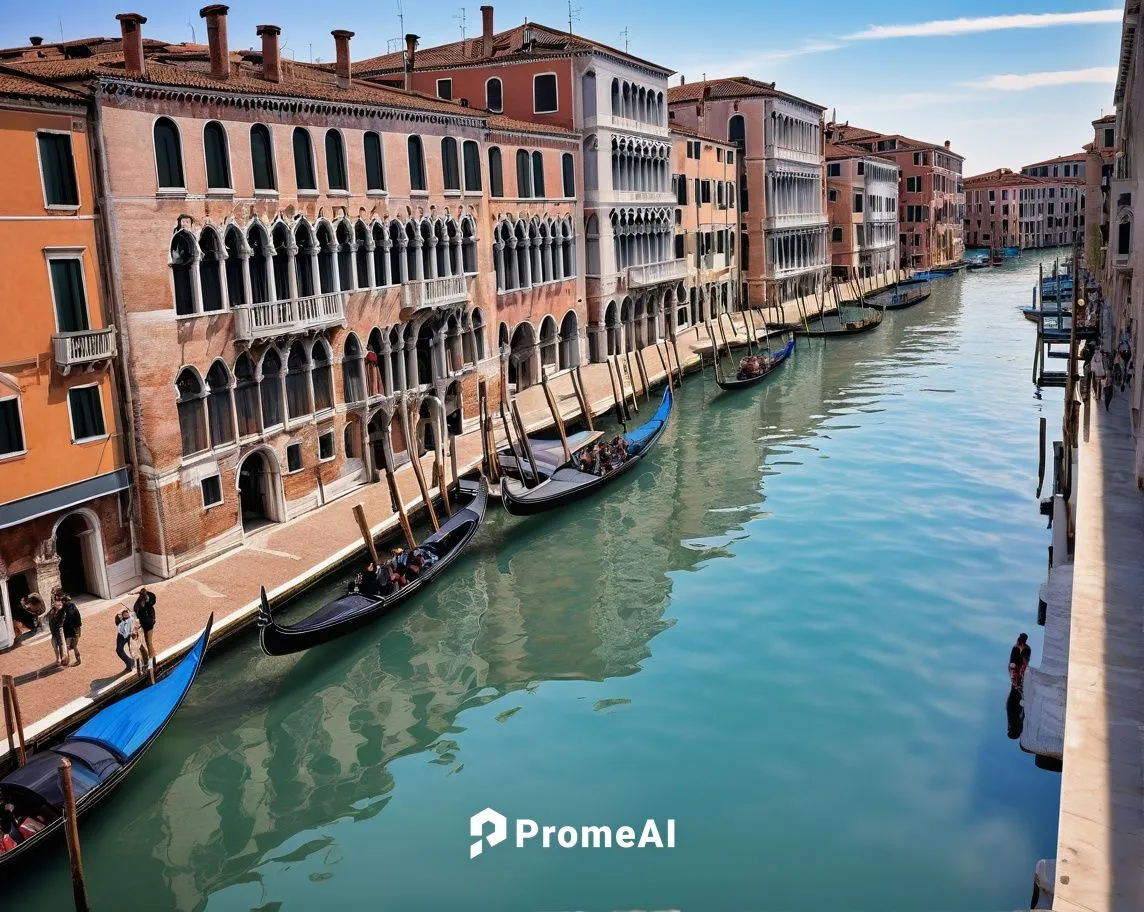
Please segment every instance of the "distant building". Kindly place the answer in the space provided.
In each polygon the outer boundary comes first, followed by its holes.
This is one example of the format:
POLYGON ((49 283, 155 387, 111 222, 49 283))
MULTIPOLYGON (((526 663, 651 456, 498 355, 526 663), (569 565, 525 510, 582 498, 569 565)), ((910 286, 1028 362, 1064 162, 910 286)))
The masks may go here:
POLYGON ((1116 131, 1116 114, 1110 114, 1093 121, 1094 140, 1085 147, 1086 156, 1085 173, 1085 233, 1084 248, 1085 260, 1090 269, 1099 269, 1102 264, 1102 251, 1108 243, 1111 205, 1109 197, 1117 152, 1116 131))
POLYGON ((825 107, 776 89, 774 84, 741 77, 682 84, 669 89, 669 105, 673 122, 713 136, 725 136, 738 147, 739 195, 742 235, 740 245, 741 267, 747 298, 753 307, 772 305, 823 290, 829 272, 830 256, 825 205, 823 114, 825 107))
POLYGON ((1040 184, 1036 179, 1002 168, 987 173, 964 178, 965 204, 965 221, 964 238, 966 247, 1000 248, 1021 246, 1021 222, 1023 206, 1021 202, 1025 190, 1040 188, 1040 184))
POLYGON ((940 146, 896 134, 885 134, 848 125, 831 123, 827 125, 828 137, 834 142, 858 146, 897 163, 900 175, 899 198, 900 247, 902 266, 925 269, 961 260, 964 252, 963 231, 965 201, 962 174, 963 157, 953 152, 948 141, 940 146))
POLYGON ((826 143, 827 209, 829 219, 831 259, 834 276, 845 279, 853 275, 869 277, 892 271, 899 266, 898 194, 900 170, 892 160, 876 156, 860 146, 826 143))
POLYGON ((1033 177, 1046 178, 1079 178, 1083 180, 1086 175, 1086 154, 1083 150, 1079 152, 1023 166, 1020 174, 1033 177))

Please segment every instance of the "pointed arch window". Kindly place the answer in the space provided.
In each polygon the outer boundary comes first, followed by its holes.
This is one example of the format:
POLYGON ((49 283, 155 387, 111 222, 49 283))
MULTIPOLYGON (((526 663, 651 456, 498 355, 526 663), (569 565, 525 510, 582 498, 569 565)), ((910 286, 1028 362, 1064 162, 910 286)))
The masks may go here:
POLYGON ((442 171, 445 190, 459 191, 461 187, 458 160, 458 152, 456 139, 452 137, 444 137, 441 142, 442 171))
POLYGON ((317 241, 318 249, 317 253, 319 276, 319 291, 324 294, 331 293, 337 290, 335 253, 337 246, 329 226, 324 223, 319 225, 317 232, 317 241))
POLYGON ((250 279, 252 303, 264 303, 270 300, 268 277, 268 270, 270 259, 270 253, 267 247, 265 234, 258 225, 254 225, 248 230, 247 239, 250 250, 248 261, 248 271, 250 279))
POLYGON ((250 139, 254 186, 255 190, 276 191, 276 180, 273 160, 272 141, 269 128, 263 124, 255 124, 251 129, 250 139))
POLYGON ((332 376, 331 351, 325 339, 319 338, 314 343, 311 350, 311 373, 314 397, 314 405, 316 412, 334 408, 332 376))
POLYGON ((366 398, 363 369, 364 365, 361 347, 357 337, 351 334, 347 338, 344 345, 342 366, 343 374, 343 398, 346 403, 353 403, 362 401, 366 398))
POLYGON ((308 364, 301 342, 295 341, 290 350, 287 363, 286 389, 288 418, 293 419, 312 413, 308 364))
POLYGON ((153 132, 158 184, 159 189, 185 189, 180 136, 177 128, 173 121, 165 117, 160 117, 155 123, 153 132))
POLYGON ((219 447, 234 442, 235 436, 229 370, 222 361, 215 361, 207 375, 207 383, 209 390, 207 404, 211 443, 212 447, 219 447))
POLYGON ((325 140, 325 148, 328 188, 332 191, 347 191, 348 187, 344 146, 340 132, 335 129, 331 129, 326 131, 325 140))
POLYGON ((237 360, 234 367, 235 385, 235 399, 239 437, 245 437, 258 434, 260 430, 259 413, 259 392, 253 361, 248 353, 243 353, 237 360))
POLYGON ((230 307, 246 304, 245 279, 245 273, 242 254, 243 250, 243 244, 241 234, 236 226, 232 225, 228 227, 224 238, 224 247, 226 256, 225 269, 227 284, 227 300, 230 307))
POLYGON ((221 251, 217 234, 209 228, 202 231, 199 241, 201 256, 199 271, 200 277, 202 308, 204 312, 211 312, 223 309, 221 251))
POLYGON ((170 254, 174 288, 176 315, 192 315, 196 310, 194 284, 195 246, 193 239, 187 231, 179 231, 172 240, 170 254))
POLYGON ((308 130, 302 127, 296 127, 293 133, 292 141, 297 189, 315 191, 317 188, 311 139, 308 130))
POLYGON ((259 390, 262 415, 262 422, 264 430, 283 424, 282 398, 282 364, 281 357, 275 349, 271 348, 265 353, 262 362, 259 390))
POLYGON ((416 135, 410 135, 407 141, 408 162, 411 191, 425 192, 427 188, 424 154, 421 137, 416 135))
POLYGON ((386 191, 385 180, 384 158, 382 143, 378 133, 370 131, 364 134, 364 152, 366 172, 367 191, 375 191, 382 192, 386 191))
POLYGON ((232 188, 227 137, 224 127, 218 121, 211 121, 204 127, 204 144, 206 161, 208 189, 221 190, 228 190, 232 188))
POLYGON ((184 368, 176 378, 177 410, 181 435, 182 455, 188 456, 207 450, 207 440, 204 407, 205 394, 200 378, 192 368, 184 368))

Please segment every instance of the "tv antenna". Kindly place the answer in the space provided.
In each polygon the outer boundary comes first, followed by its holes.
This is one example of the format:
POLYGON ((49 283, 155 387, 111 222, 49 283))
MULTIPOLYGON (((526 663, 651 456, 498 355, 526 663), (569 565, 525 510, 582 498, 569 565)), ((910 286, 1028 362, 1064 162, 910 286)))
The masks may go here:
POLYGON ((625 29, 620 33, 620 37, 624 39, 625 53, 627 53, 629 49, 629 41, 630 35, 629 30, 626 26, 625 29))
POLYGON ((192 44, 197 44, 194 26, 190 20, 188 20, 187 25, 191 32, 192 38, 192 44))
POLYGON ((453 18, 460 21, 461 39, 465 41, 466 35, 466 10, 462 7, 459 14, 454 14, 453 18))
POLYGON ((581 10, 579 7, 573 7, 573 0, 568 0, 567 4, 568 20, 568 31, 571 35, 573 31, 573 21, 579 21, 581 10))
POLYGON ((403 41, 403 37, 405 34, 404 20, 403 13, 403 9, 401 0, 396 0, 399 23, 399 34, 403 41))

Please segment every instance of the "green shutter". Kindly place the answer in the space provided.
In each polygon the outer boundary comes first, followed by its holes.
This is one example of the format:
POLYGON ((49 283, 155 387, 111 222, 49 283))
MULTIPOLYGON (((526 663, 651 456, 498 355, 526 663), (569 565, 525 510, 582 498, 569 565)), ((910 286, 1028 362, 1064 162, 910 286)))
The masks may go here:
POLYGON ((82 262, 78 259, 52 259, 50 263, 50 267, 57 321, 59 332, 63 333, 85 331, 89 328, 87 309, 82 280, 82 262))
POLYGON ((255 189, 264 190, 276 190, 273 167, 270 134, 268 128, 260 124, 256 124, 251 130, 251 146, 254 182, 255 189))
POLYGON ((367 184, 367 190, 377 190, 381 191, 385 189, 381 142, 377 133, 367 132, 364 138, 367 184))
POLYGON ((293 134, 293 147, 297 187, 301 190, 316 190, 316 183, 313 164, 312 149, 308 132, 303 128, 298 127, 293 134))
POLYGON ((38 140, 46 203, 50 205, 75 206, 79 204, 71 138, 70 134, 54 133, 39 133, 38 140))
POLYGON ((16 397, 0 401, 0 454, 16 453, 25 449, 20 418, 19 401, 16 397))
POLYGON ((105 429, 98 385, 69 390, 68 396, 71 409, 73 437, 76 441, 105 435, 105 429))

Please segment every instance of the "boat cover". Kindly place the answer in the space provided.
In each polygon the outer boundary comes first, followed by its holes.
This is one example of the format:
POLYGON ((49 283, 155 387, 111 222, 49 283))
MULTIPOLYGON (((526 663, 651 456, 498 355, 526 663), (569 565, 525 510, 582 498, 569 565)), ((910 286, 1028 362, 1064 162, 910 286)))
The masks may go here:
POLYGON ((165 723, 183 699, 192 683, 206 649, 210 627, 209 623, 195 646, 168 675, 154 685, 120 700, 97 714, 77 730, 72 737, 93 742, 109 748, 127 760, 131 759, 165 723))
POLYGON ((652 437, 661 429, 669 417, 672 406, 672 393, 670 387, 665 391, 662 403, 655 414, 645 423, 624 436, 630 455, 637 455, 652 437))

